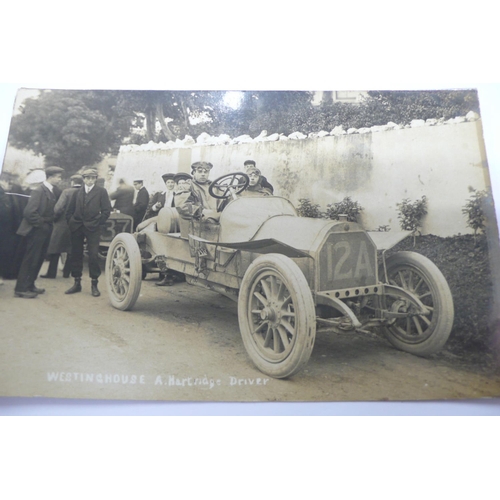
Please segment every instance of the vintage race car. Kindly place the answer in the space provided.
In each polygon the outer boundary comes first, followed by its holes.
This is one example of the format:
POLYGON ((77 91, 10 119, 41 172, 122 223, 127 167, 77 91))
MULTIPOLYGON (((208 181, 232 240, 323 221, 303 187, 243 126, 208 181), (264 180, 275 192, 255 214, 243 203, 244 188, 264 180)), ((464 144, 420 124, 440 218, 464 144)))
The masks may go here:
POLYGON ((111 243, 106 262, 106 276, 111 304, 119 310, 132 309, 139 295, 143 270, 173 270, 184 274, 187 282, 223 294, 237 302, 239 326, 245 348, 251 360, 263 373, 276 378, 288 377, 300 371, 308 361, 314 345, 316 333, 326 330, 337 332, 366 332, 374 328, 383 329, 393 346, 417 355, 427 356, 441 349, 450 335, 454 317, 453 299, 445 277, 430 260, 415 252, 398 252, 386 258, 384 251, 408 236, 408 232, 367 232, 358 225, 342 217, 337 221, 299 217, 290 201, 278 196, 252 197, 237 196, 248 185, 248 177, 240 172, 221 177, 210 185, 211 195, 230 200, 221 213, 219 222, 181 219, 175 208, 163 208, 157 218, 145 224, 134 234, 118 234, 111 243))

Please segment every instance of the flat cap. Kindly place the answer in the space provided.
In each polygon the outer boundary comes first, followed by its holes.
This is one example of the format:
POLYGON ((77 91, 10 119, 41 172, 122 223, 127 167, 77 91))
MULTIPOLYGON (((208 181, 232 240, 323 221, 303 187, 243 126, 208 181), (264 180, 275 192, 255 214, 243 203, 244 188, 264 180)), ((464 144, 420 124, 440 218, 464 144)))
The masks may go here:
POLYGON ((143 183, 143 179, 135 179, 134 178, 133 183, 143 183))
POLYGON ((45 169, 45 173, 47 177, 58 174, 62 174, 64 171, 64 169, 60 167, 54 166, 50 166, 45 169))
POLYGON ((175 175, 174 173, 165 173, 167 174, 163 174, 162 177, 163 181, 166 182, 168 180, 173 180, 175 175))
POLYGON ((246 167, 251 165, 254 166, 256 165, 256 162, 253 160, 247 160, 244 162, 244 166, 246 167))
POLYGON ((198 168, 205 168, 209 170, 210 170, 214 167, 213 166, 210 162, 200 161, 192 164, 191 167, 192 170, 196 170, 198 168))
POLYGON ((74 182, 79 182, 79 183, 83 182, 83 178, 82 175, 77 174, 70 176, 70 180, 74 182))
POLYGON ((174 175, 174 181, 177 182, 180 180, 185 180, 192 179, 192 177, 190 174, 182 172, 181 172, 174 175))
POLYGON ((247 174, 254 173, 258 174, 256 175, 261 175, 261 172, 257 167, 249 165, 248 167, 247 165, 246 172, 247 174))
POLYGON ((88 177, 98 177, 98 173, 96 169, 92 169, 90 168, 83 171, 82 176, 83 178, 88 177))
POLYGON ((44 171, 40 169, 36 169, 31 172, 26 176, 25 181, 26 184, 35 184, 43 182, 46 180, 46 175, 44 171))

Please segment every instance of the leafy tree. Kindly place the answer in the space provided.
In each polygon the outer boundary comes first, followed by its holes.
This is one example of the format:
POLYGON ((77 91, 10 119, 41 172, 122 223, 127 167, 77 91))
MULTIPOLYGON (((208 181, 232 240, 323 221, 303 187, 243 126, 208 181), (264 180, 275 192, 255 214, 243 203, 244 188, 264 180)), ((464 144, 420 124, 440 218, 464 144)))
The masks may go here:
POLYGON ((83 166, 99 162, 106 153, 117 153, 121 144, 140 144, 146 142, 174 141, 189 135, 195 138, 203 132, 213 135, 227 134, 233 137, 245 134, 255 137, 263 130, 287 135, 296 131, 306 134, 323 130, 329 131, 340 124, 346 129, 381 125, 388 122, 407 123, 415 118, 424 119, 463 115, 470 110, 479 111, 477 96, 474 90, 399 92, 370 91, 367 99, 357 104, 337 102, 325 98, 319 107, 311 104, 313 92, 293 91, 254 91, 236 92, 239 102, 237 106, 227 100, 231 93, 223 91, 98 91, 52 90, 42 92, 38 98, 27 99, 22 108, 22 113, 13 117, 9 140, 13 146, 43 155, 47 164, 57 164, 72 172, 83 166))
POLYGON ((412 119, 451 118, 464 115, 471 110, 479 113, 479 102, 476 90, 468 90, 447 90, 425 91, 372 91, 368 92, 370 99, 368 103, 368 109, 376 106, 377 110, 371 110, 373 115, 380 115, 378 125, 392 121, 398 123, 410 123, 412 119))
POLYGON ((70 172, 75 172, 83 166, 98 163, 106 153, 116 153, 125 135, 129 133, 130 127, 135 121, 135 116, 127 112, 121 107, 118 94, 108 91, 78 91, 52 90, 42 92, 38 98, 27 99, 21 109, 21 113, 13 117, 10 130, 9 141, 12 145, 21 149, 27 149, 44 156, 46 165, 58 165, 70 172))
POLYGON ((335 102, 330 99, 325 98, 320 105, 311 110, 307 115, 307 120, 302 123, 302 133, 316 132, 323 130, 329 131, 338 126, 342 126, 346 129, 353 128, 369 127, 377 125, 384 125, 391 121, 400 124, 408 124, 414 119, 443 118, 447 119, 466 115, 470 110, 479 113, 479 104, 476 90, 443 90, 439 91, 368 91, 368 97, 358 103, 335 102))

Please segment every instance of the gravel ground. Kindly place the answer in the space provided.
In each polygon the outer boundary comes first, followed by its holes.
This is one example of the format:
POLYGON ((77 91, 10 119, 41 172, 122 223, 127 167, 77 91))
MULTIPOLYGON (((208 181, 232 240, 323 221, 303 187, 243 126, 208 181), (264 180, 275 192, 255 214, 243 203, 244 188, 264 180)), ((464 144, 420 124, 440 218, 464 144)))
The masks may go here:
POLYGON ((0 396, 37 396, 65 398, 207 401, 380 401, 466 399, 500 396, 500 374, 493 363, 477 363, 450 350, 424 359, 394 349, 384 338, 377 335, 318 334, 312 356, 304 370, 287 380, 270 379, 257 370, 248 358, 239 333, 236 303, 215 293, 182 283, 172 287, 155 287, 157 276, 151 275, 142 283, 141 296, 131 312, 116 311, 109 305, 104 279, 101 285, 102 297, 91 298, 89 278, 83 280, 84 292, 70 296, 63 294, 70 284, 68 279, 37 280, 38 286, 45 285, 46 293, 33 300, 13 298, 14 281, 7 281, 0 288, 0 316, 2 320, 0 335, 0 396))

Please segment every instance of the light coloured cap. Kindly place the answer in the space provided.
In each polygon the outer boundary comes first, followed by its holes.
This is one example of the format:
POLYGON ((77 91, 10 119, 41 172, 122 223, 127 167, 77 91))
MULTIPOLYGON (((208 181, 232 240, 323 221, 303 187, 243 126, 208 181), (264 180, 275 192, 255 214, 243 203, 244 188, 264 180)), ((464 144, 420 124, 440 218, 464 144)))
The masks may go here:
POLYGON ((82 176, 83 178, 88 177, 98 177, 98 173, 96 169, 86 169, 82 174, 82 176))
POLYGON ((26 184, 36 184, 44 182, 46 179, 46 175, 44 171, 40 169, 38 169, 31 172, 26 176, 25 181, 26 184))

